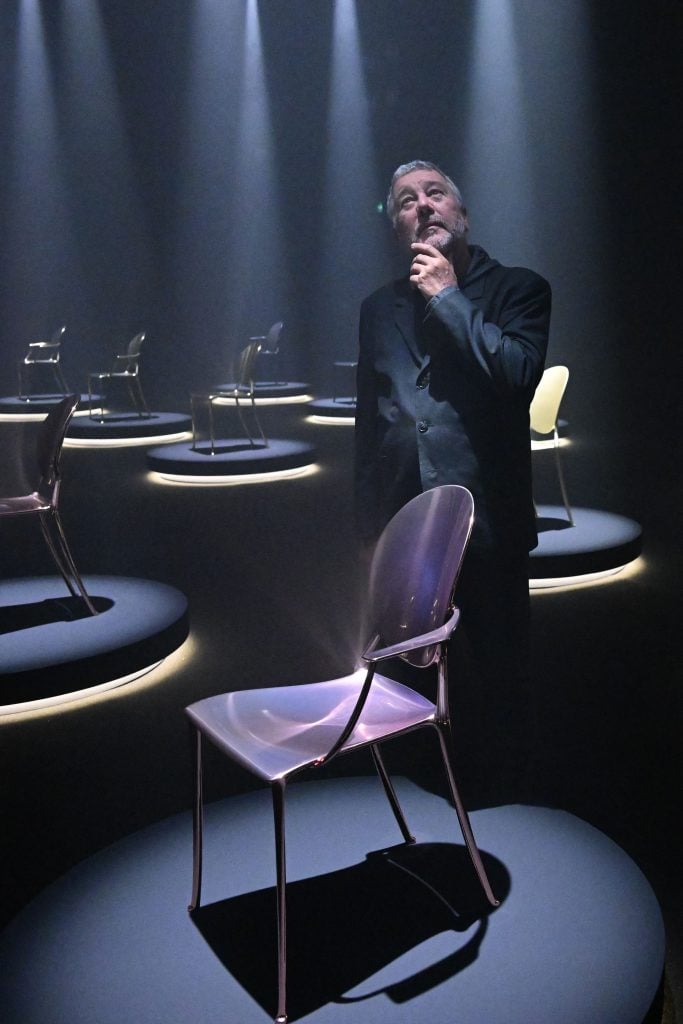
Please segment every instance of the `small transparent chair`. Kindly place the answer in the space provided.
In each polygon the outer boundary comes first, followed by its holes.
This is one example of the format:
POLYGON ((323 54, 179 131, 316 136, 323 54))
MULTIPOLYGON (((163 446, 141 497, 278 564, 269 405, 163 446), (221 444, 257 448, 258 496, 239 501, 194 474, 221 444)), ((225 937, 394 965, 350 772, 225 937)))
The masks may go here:
POLYGON ((376 770, 405 843, 415 843, 379 750, 384 741, 428 725, 437 732, 449 790, 473 865, 489 904, 497 906, 456 782, 448 701, 446 643, 458 624, 459 613, 453 604, 453 593, 473 523, 473 500, 469 490, 450 484, 423 493, 402 508, 383 531, 372 559, 369 584, 369 608, 372 638, 361 656, 359 668, 351 675, 323 682, 230 692, 200 700, 186 708, 196 736, 193 862, 194 868, 190 912, 200 905, 202 873, 202 742, 204 738, 271 787, 275 825, 278 950, 278 1024, 286 1022, 286 873, 284 818, 287 782, 307 770, 315 771, 334 757, 369 746, 376 770), (436 703, 414 690, 376 671, 382 662, 398 656, 419 670, 437 664, 436 703))
MULTIPOLYGON (((559 484, 564 507, 570 524, 575 525, 568 497, 560 456, 560 443, 557 425, 560 407, 569 378, 569 372, 566 366, 558 365, 546 368, 538 385, 530 406, 530 426, 532 431, 538 434, 552 434, 552 441, 559 484)), ((541 446, 532 439, 531 444, 532 450, 536 450, 541 446)))
POLYGON ((115 355, 110 369, 106 371, 89 373, 88 378, 89 417, 104 422, 105 418, 106 392, 106 385, 113 380, 121 380, 125 382, 134 408, 140 417, 148 417, 152 415, 149 409, 142 390, 140 379, 140 366, 141 348, 146 336, 144 332, 135 335, 129 343, 125 351, 115 355), (98 388, 100 413, 98 417, 94 415, 94 387, 98 388))
POLYGON ((49 367, 52 372, 60 394, 68 395, 69 389, 62 372, 60 363, 61 345, 67 326, 61 326, 51 337, 48 341, 41 341, 29 343, 28 352, 18 364, 18 377, 19 399, 27 401, 31 401, 31 392, 26 385, 27 373, 38 367, 49 367))
POLYGON ((207 413, 211 456, 216 454, 214 406, 218 405, 235 409, 243 431, 251 446, 256 447, 254 434, 258 435, 264 447, 268 447, 268 442, 258 417, 255 402, 254 368, 261 350, 261 342, 257 340, 249 343, 239 354, 235 383, 208 393, 192 393, 191 398, 192 430, 193 434, 193 450, 199 450, 200 432, 199 425, 200 411, 203 407, 207 413), (244 413, 244 403, 246 403, 256 429, 250 430, 247 418, 244 413))
MULTIPOLYGON (((280 354, 280 343, 284 325, 283 321, 278 321, 271 325, 266 335, 258 336, 254 336, 249 339, 250 343, 261 342, 261 347, 259 353, 260 357, 268 357, 271 362, 275 364, 277 358, 280 354)), ((286 383, 273 378, 269 382, 278 385, 286 383)))
POLYGON ((51 555, 72 596, 81 596, 92 616, 98 613, 87 592, 76 566, 65 536, 58 508, 61 479, 60 468, 60 458, 65 434, 79 401, 79 395, 67 395, 54 407, 40 425, 36 448, 36 461, 40 477, 36 490, 27 495, 6 497, 0 497, 0 519, 32 515, 38 516, 44 538, 51 555))

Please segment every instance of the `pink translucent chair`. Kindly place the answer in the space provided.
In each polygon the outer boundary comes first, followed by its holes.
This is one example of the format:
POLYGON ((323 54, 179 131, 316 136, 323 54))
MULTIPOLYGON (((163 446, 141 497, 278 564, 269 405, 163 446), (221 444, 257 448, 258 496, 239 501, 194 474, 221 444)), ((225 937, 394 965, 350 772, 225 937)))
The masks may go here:
POLYGON ((436 730, 452 799, 472 863, 490 905, 497 905, 455 782, 448 700, 446 643, 458 624, 459 613, 453 604, 453 593, 473 523, 473 498, 467 489, 450 484, 430 490, 413 499, 391 520, 380 538, 371 565, 369 588, 369 618, 373 636, 361 657, 361 667, 351 675, 324 682, 231 692, 200 700, 185 709, 195 728, 196 742, 192 911, 200 905, 202 866, 202 737, 271 786, 275 821, 278 947, 278 995, 277 1024, 286 1022, 286 877, 284 816, 286 784, 305 770, 315 770, 337 756, 367 746, 405 843, 415 842, 404 816, 380 752, 381 742, 428 725, 436 730), (419 670, 437 664, 436 703, 376 670, 380 663, 398 656, 419 670))
POLYGON ((60 469, 60 457, 66 430, 79 402, 79 395, 68 395, 55 405, 40 426, 37 440, 36 455, 38 470, 40 477, 36 490, 29 494, 20 496, 0 497, 0 519, 32 515, 38 516, 44 539, 55 563, 72 596, 81 596, 91 614, 96 615, 97 611, 87 592, 70 551, 62 525, 58 509, 59 492, 61 480, 60 469))

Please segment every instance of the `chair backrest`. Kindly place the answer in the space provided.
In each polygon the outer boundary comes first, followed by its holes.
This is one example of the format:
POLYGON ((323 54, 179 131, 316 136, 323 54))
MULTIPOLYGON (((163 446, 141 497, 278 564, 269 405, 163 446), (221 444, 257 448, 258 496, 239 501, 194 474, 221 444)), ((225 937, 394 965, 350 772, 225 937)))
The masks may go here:
MULTIPOLYGON (((470 491, 458 485, 444 485, 429 490, 412 499, 392 518, 379 539, 371 565, 369 592, 369 622, 373 632, 379 633, 381 647, 436 629, 445 622, 470 535, 474 517, 474 503, 470 491)), ((426 667, 435 660, 438 650, 434 647, 402 656, 411 664, 421 668, 426 667)))
POLYGON ((55 494, 55 488, 59 478, 59 461, 66 431, 80 400, 78 395, 69 394, 53 407, 41 425, 38 434, 36 446, 36 457, 41 479, 37 492, 47 500, 52 500, 55 494))
POLYGON ((36 342, 29 343, 29 348, 23 363, 49 363, 53 364, 59 362, 61 341, 66 331, 65 324, 55 331, 48 341, 36 342))
POLYGON ((128 344, 124 352, 120 354, 115 355, 111 370, 111 374, 128 374, 132 375, 137 374, 141 348, 146 336, 143 331, 134 336, 128 344))
POLYGON ((253 391, 253 373, 255 364, 263 344, 259 341, 252 341, 242 349, 239 355, 238 365, 236 379, 237 388, 251 392, 253 391))
POLYGON ((280 338, 284 325, 282 321, 280 321, 273 324, 268 331, 265 340, 262 351, 272 354, 278 354, 280 338))
POLYGON ((556 426, 560 405, 568 382, 569 372, 566 366, 560 365, 546 368, 538 385, 530 406, 530 423, 531 429, 540 434, 550 433, 556 426))

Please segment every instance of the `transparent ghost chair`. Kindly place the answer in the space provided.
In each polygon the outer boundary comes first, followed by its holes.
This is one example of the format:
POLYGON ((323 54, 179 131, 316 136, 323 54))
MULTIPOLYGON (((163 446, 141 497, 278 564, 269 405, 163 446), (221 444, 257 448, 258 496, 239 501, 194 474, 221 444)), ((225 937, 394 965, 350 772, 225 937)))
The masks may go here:
POLYGON ((369 584, 369 641, 353 674, 327 681, 230 692, 200 700, 186 708, 196 739, 194 826, 194 873, 190 912, 200 905, 202 872, 202 740, 207 740, 271 787, 275 821, 278 957, 278 1024, 286 1022, 286 876, 284 814, 287 784, 306 770, 313 772, 336 757, 367 746, 405 844, 415 842, 386 769, 380 746, 387 739, 427 726, 436 731, 450 794, 476 875, 491 906, 497 905, 456 784, 448 698, 446 643, 458 624, 459 612, 453 603, 453 594, 473 522, 473 498, 465 488, 450 484, 421 493, 398 512, 380 536, 371 564, 369 584), (435 702, 376 670, 383 662, 399 657, 418 670, 437 665, 435 702))
POLYGON ((61 481, 60 460, 63 443, 67 428, 79 402, 79 396, 67 395, 55 406, 40 425, 36 448, 36 460, 39 477, 36 490, 29 494, 20 496, 0 497, 0 519, 33 515, 38 517, 43 536, 52 557, 71 594, 82 598, 91 614, 96 615, 97 611, 84 585, 75 563, 66 539, 58 508, 61 481))
POLYGON ((128 344, 124 352, 116 354, 109 370, 88 373, 89 416, 103 422, 105 418, 105 409, 107 398, 107 387, 110 382, 119 380, 125 383, 134 408, 140 417, 150 417, 151 413, 149 409, 142 390, 140 379, 140 367, 141 349, 146 336, 144 332, 135 335, 128 344), (99 416, 93 416, 95 403, 99 406, 99 416), (95 388, 99 397, 95 399, 95 388))
POLYGON ((268 448, 268 442, 258 417, 255 402, 254 368, 261 349, 261 341, 251 341, 239 354, 236 376, 235 382, 207 393, 192 393, 191 398, 193 449, 197 451, 200 440, 200 415, 203 408, 207 413, 210 450, 211 455, 216 454, 215 407, 234 409, 236 413, 245 436, 253 448, 257 445, 253 435, 257 435, 264 446, 268 448), (256 429, 250 430, 246 413, 247 409, 256 429))
POLYGON ((68 394, 69 389, 61 369, 60 361, 62 340, 66 331, 66 326, 61 326, 51 337, 48 341, 39 341, 29 343, 28 351, 18 365, 18 376, 19 398, 30 402, 32 391, 27 385, 28 376, 34 374, 36 368, 47 367, 51 370, 59 393, 64 395, 68 394))
MULTIPOLYGON (((271 325, 266 335, 260 336, 254 336, 249 339, 250 343, 261 342, 259 354, 261 358, 267 357, 269 363, 273 366, 277 366, 278 358, 281 351, 281 339, 284 327, 283 321, 278 321, 271 325)), ((269 383, 280 385, 286 382, 275 379, 274 375, 269 379, 269 383)))

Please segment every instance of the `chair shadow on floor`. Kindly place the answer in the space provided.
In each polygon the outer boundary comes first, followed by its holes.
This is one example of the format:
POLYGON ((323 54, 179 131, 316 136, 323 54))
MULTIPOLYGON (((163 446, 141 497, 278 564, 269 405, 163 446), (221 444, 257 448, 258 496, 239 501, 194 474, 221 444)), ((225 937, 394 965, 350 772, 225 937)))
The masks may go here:
MULTIPOLYGON (((80 597, 65 596, 57 598, 48 598, 40 601, 0 607, 0 635, 15 633, 22 630, 58 622, 69 622, 92 617, 80 597)), ((92 602, 98 613, 104 612, 113 606, 114 601, 105 597, 93 597, 92 602)))
MULTIPOLYGON (((333 872, 288 883, 288 952, 290 968, 288 1006, 288 1020, 299 1019, 332 1002, 357 1002, 382 993, 396 1003, 405 1003, 463 971, 476 960, 487 929, 487 919, 492 910, 484 896, 465 847, 449 843, 415 843, 371 852, 363 862, 333 872), (463 934, 473 928, 473 933, 453 952, 424 966, 424 953, 411 964, 410 953, 427 940, 448 931, 463 934), (399 979, 387 983, 373 977, 403 956, 399 979), (352 992, 365 982, 370 982, 359 995, 352 992)), ((266 1012, 274 1014, 273 998, 276 991, 276 891, 274 886, 199 907, 192 914, 192 920, 217 957, 237 981, 266 1012)), ((510 877, 502 863, 488 853, 481 854, 497 895, 504 899, 510 888, 510 877)))

